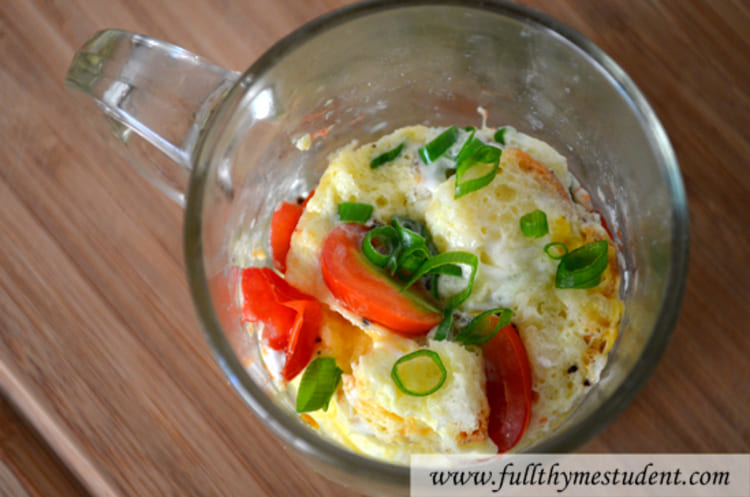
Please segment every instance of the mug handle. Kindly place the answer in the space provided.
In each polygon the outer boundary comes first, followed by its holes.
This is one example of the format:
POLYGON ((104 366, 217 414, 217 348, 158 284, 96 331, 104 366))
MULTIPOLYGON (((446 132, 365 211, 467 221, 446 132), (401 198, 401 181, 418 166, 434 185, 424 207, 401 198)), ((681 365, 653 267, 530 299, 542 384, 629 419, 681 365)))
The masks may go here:
POLYGON ((93 103, 97 110, 94 114, 103 118, 110 133, 121 146, 117 147, 141 174, 170 198, 184 207, 186 190, 192 166, 192 154, 200 132, 211 111, 238 79, 240 74, 216 65, 177 46, 141 35, 119 30, 105 30, 97 33, 75 53, 65 79, 65 86, 84 98, 79 102, 88 107, 93 103), (154 153, 154 147, 163 154, 154 153))

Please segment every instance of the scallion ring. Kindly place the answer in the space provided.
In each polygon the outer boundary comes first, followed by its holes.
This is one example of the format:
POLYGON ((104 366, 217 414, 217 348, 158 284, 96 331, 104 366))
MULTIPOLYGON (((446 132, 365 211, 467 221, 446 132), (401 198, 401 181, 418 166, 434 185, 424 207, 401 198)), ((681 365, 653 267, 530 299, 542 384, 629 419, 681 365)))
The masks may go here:
POLYGON ((471 270, 467 286, 460 292, 447 299, 446 307, 451 309, 455 308, 467 299, 470 295, 473 288, 479 261, 477 256, 468 252, 458 251, 446 252, 435 256, 425 261, 407 283, 402 287, 402 291, 408 288, 426 274, 441 271, 440 267, 460 264, 464 264, 470 266, 471 270))
POLYGON ((370 218, 373 212, 374 208, 372 205, 355 202, 344 202, 338 205, 338 214, 341 221, 344 222, 366 223, 370 218))
POLYGON ((394 215, 392 218, 391 223, 399 235, 400 240, 403 246, 408 247, 427 245, 427 230, 425 226, 418 222, 404 216, 394 215))
POLYGON ((506 144, 505 141, 505 134, 507 129, 508 128, 504 127, 497 130, 494 135, 494 141, 504 146, 506 144))
POLYGON ((472 319, 466 327, 456 336, 455 341, 467 345, 480 345, 492 339, 499 330, 510 323, 513 313, 510 309, 504 308, 498 308, 483 312, 472 319), (488 318, 492 316, 496 316, 497 320, 493 326, 488 325, 488 318))
POLYGON ((476 129, 472 129, 468 137, 462 146, 456 158, 456 162, 457 164, 465 160, 469 157, 476 152, 477 149, 484 145, 480 140, 475 138, 476 129))
POLYGON ((441 322, 438 326, 434 335, 434 340, 439 341, 445 340, 448 336, 451 330, 453 322, 453 309, 448 308, 444 310, 443 320, 441 322))
POLYGON ((397 269, 400 275, 409 276, 418 270, 425 261, 430 258, 430 254, 425 244, 408 247, 399 254, 397 262, 397 269))
POLYGON ((371 160, 370 165, 371 168, 374 169, 394 160, 399 156, 405 146, 405 142, 397 146, 397 147, 379 155, 371 160))
POLYGON ((391 371, 391 377, 400 391, 412 396, 428 396, 441 388, 447 379, 447 371, 439 355, 434 351, 427 349, 420 349, 403 356, 395 362, 391 371))
POLYGON ((331 397, 335 392, 341 377, 342 370, 337 366, 334 357, 317 357, 307 366, 301 379, 297 396, 296 409, 298 413, 313 411, 320 409, 327 410, 331 397))
POLYGON ((459 132, 456 126, 451 126, 434 139, 418 150, 419 155, 424 163, 428 165, 432 163, 445 153, 457 140, 459 135, 459 132))
POLYGON ((540 238, 548 233, 548 226, 546 214, 541 210, 537 209, 524 215, 520 219, 520 229, 525 236, 531 238, 540 238))
POLYGON ((398 256, 400 245, 398 234, 396 230, 391 226, 379 226, 367 232, 362 243, 362 249, 363 253, 368 260, 375 265, 382 268, 388 267, 394 264, 398 256))
POLYGON ((464 274, 462 270, 459 266, 452 264, 446 264, 435 268, 429 272, 432 274, 443 275, 448 275, 456 277, 460 277, 464 274))
POLYGON ((460 266, 449 264, 447 264, 436 268, 430 272, 430 287, 433 296, 437 299, 439 299, 438 279, 440 275, 447 275, 456 277, 460 277, 464 274, 460 266))
POLYGON ((491 183, 494 179, 499 169, 499 163, 502 151, 498 148, 491 146, 485 144, 472 135, 462 149, 457 158, 455 178, 455 188, 454 197, 458 198, 469 193, 476 191, 491 183), (463 181, 462 180, 465 174, 472 168, 481 164, 486 164, 490 165, 490 170, 486 173, 478 177, 463 181))
POLYGON ((601 240, 586 244, 566 254, 560 261, 556 275, 556 287, 562 289, 580 289, 593 288, 600 283, 602 273, 606 270, 608 263, 608 241, 601 240))
POLYGON ((560 242, 552 242, 545 245, 544 251, 551 259, 556 260, 562 259, 566 255, 568 254, 568 250, 567 246, 560 242))

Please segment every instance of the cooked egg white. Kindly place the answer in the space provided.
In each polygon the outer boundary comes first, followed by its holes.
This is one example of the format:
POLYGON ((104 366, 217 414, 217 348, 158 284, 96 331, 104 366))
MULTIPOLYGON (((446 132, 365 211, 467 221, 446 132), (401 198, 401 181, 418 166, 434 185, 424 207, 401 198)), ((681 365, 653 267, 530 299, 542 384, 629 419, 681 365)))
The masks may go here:
MULTIPOLYGON (((362 147, 353 143, 334 154, 295 231, 288 256, 286 279, 293 285, 330 306, 319 354, 333 355, 344 372, 342 383, 326 411, 311 412, 305 419, 317 429, 355 451, 394 462, 407 462, 409 453, 496 452, 496 448, 487 435, 488 410, 482 355, 476 350, 452 342, 405 338, 342 310, 323 282, 319 261, 323 242, 338 222, 337 207, 341 202, 354 201, 374 205, 374 220, 387 224, 394 214, 425 222, 440 252, 459 250, 475 253, 481 260, 472 294, 459 310, 469 313, 500 307, 509 307, 530 359, 534 396, 530 424, 516 450, 534 443, 552 430, 598 380, 616 336, 623 307, 618 297, 619 277, 614 247, 610 244, 609 265, 599 286, 585 290, 562 290, 555 287, 556 262, 544 254, 544 245, 553 241, 562 242, 571 250, 591 241, 608 239, 597 216, 572 200, 569 191, 573 183, 565 158, 547 144, 507 127, 498 176, 486 187, 454 199, 455 180, 448 173, 468 133, 462 130, 455 146, 433 164, 425 167, 416 152, 445 129, 414 126, 398 130, 362 147), (425 346, 439 353, 449 373, 445 386, 430 396, 413 398, 397 389, 389 374, 397 358, 425 346), (551 232, 540 239, 527 238, 520 232, 519 217, 538 208, 546 213, 551 232), (371 159, 404 143, 404 150, 396 160, 378 168, 370 168, 371 159)), ((447 295, 466 285, 456 277, 457 282, 441 281, 440 290, 447 295)), ((478 129, 476 136, 489 144, 494 129, 478 129)))
POLYGON ((315 426, 323 433, 356 452, 394 462, 408 463, 411 453, 495 453, 497 448, 487 435, 488 402, 484 393, 483 359, 478 350, 470 350, 454 342, 429 340, 422 346, 413 340, 394 336, 390 339, 373 342, 371 347, 351 364, 350 372, 342 374, 342 386, 331 400, 328 409, 308 413, 315 426), (446 381, 438 391, 426 397, 409 396, 397 388, 391 377, 391 367, 401 356, 422 348, 428 348, 438 354, 447 372, 446 381))

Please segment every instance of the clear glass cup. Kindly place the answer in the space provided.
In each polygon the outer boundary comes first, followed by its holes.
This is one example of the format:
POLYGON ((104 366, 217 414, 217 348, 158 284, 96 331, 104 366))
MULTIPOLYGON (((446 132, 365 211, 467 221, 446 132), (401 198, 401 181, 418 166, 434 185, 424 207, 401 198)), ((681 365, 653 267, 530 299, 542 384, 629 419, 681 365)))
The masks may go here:
POLYGON ((240 76, 172 45, 122 31, 101 31, 76 53, 65 82, 87 107, 94 107, 117 146, 152 183, 185 207, 184 243, 188 277, 196 308, 208 342, 224 372, 251 409, 296 454, 327 477, 372 495, 408 494, 409 468, 354 454, 322 438, 299 419, 285 395, 277 391, 260 361, 257 340, 241 324, 237 304, 238 266, 246 265, 249 248, 268 248, 269 219, 278 202, 295 198, 312 189, 325 168, 327 155, 355 138, 364 143, 388 131, 417 122, 437 126, 479 124, 478 105, 489 111, 489 125, 510 125, 548 142, 567 156, 571 170, 589 192, 596 207, 602 212, 621 249, 622 288, 625 310, 619 337, 601 381, 556 433, 529 450, 537 452, 574 451, 622 411, 649 377, 663 351, 678 316, 687 271, 688 223, 686 199, 676 158, 664 130, 643 95, 623 70, 589 40, 543 14, 505 1, 366 2, 343 8, 305 25, 276 44, 240 76), (322 130, 328 133, 303 152, 293 145, 300 136, 322 130))

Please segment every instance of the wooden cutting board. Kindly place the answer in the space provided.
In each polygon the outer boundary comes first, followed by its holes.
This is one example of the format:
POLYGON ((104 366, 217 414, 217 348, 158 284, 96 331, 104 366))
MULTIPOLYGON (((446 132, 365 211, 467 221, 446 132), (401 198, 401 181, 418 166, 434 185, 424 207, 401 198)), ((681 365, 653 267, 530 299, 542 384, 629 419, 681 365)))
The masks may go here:
MULTIPOLYGON (((0 274, 0 390, 25 421, 10 415, 0 417, 0 494, 19 495, 23 486, 33 496, 34 470, 24 460, 71 475, 81 484, 59 484, 60 495, 83 493, 112 496, 204 496, 351 495, 348 491, 291 462, 278 442, 249 411, 218 370, 200 332, 185 281, 181 245, 181 210, 137 176, 89 125, 61 84, 74 51, 98 29, 114 27, 140 32, 181 45, 228 68, 242 70, 275 41, 306 21, 346 3, 338 0, 96 0, 6 0, 0 6, 0 274), (19 425, 37 431, 43 449, 33 436, 10 436, 19 425), (32 456, 42 450, 50 457, 32 456)), ((585 34, 611 55, 636 81, 661 117, 679 157, 690 202, 692 237, 690 276, 682 315, 671 343, 656 372, 632 406, 583 449, 596 452, 747 452, 750 447, 750 263, 748 141, 750 122, 750 3, 737 1, 524 0, 585 34)))

